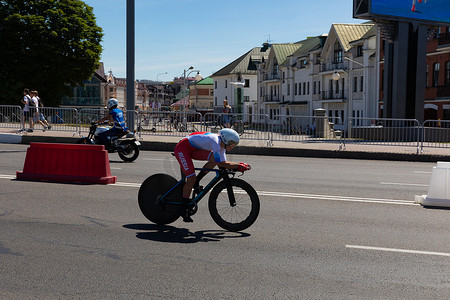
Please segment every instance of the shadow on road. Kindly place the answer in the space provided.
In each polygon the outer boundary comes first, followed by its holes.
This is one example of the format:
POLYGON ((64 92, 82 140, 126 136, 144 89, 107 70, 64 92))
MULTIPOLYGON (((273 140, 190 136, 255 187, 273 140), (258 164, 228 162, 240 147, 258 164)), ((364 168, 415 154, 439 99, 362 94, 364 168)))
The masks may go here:
POLYGON ((177 228, 172 226, 151 224, 128 224, 123 226, 124 228, 142 231, 135 234, 137 238, 161 242, 174 243, 186 243, 209 242, 219 241, 223 239, 249 237, 251 234, 239 232, 231 232, 223 230, 212 230, 192 232, 185 228, 177 228))

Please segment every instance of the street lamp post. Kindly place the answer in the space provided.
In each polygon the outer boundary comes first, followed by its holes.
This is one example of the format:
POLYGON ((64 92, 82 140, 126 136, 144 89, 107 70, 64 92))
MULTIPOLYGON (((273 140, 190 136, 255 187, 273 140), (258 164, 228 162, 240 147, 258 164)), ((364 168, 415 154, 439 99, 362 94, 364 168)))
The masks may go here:
POLYGON ((156 85, 157 89, 157 94, 156 103, 157 103, 156 105, 160 104, 159 103, 159 91, 158 87, 159 81, 159 76, 164 74, 168 74, 168 72, 165 72, 157 74, 157 87, 156 85))
POLYGON ((197 73, 194 80, 199 81, 203 79, 202 75, 201 75, 199 70, 194 70, 194 67, 192 66, 187 69, 187 71, 185 68, 183 77, 183 89, 184 89, 183 93, 183 97, 181 101, 182 101, 180 107, 184 108, 183 109, 183 123, 185 127, 186 128, 187 128, 186 109, 185 105, 187 96, 186 94, 188 86, 187 82, 187 78, 191 73, 196 72, 198 72, 197 73), (190 71, 189 72, 189 73, 186 72, 190 71))
MULTIPOLYGON (((338 81, 339 80, 341 76, 340 76, 339 72, 343 72, 347 77, 347 86, 348 92, 347 90, 348 95, 347 108, 347 120, 349 120, 352 110, 352 96, 350 82, 349 70, 347 68, 347 73, 346 71, 341 69, 342 70, 336 71, 332 74, 332 78, 334 81, 338 81)), ((348 135, 350 138, 350 122, 347 122, 347 129, 348 135)), ((345 92, 344 90, 343 97, 344 98, 345 96, 345 92)), ((345 88, 343 87, 342 87, 343 89, 345 88)), ((344 121, 342 120, 341 120, 342 122, 344 121)))

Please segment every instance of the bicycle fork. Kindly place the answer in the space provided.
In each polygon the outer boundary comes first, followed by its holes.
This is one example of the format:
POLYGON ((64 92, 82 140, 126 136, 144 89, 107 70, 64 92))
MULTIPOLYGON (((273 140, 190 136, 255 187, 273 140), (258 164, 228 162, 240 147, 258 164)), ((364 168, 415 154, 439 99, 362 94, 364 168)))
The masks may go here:
POLYGON ((230 206, 232 207, 236 206, 236 201, 235 197, 231 183, 231 180, 227 173, 224 177, 224 179, 226 186, 228 197, 230 202, 230 206))

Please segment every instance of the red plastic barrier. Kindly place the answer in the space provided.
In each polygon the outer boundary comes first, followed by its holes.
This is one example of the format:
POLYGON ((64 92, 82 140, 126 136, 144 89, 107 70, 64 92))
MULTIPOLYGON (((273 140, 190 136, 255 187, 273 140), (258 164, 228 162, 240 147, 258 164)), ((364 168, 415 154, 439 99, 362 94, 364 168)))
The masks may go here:
POLYGON ((16 178, 22 180, 32 180, 62 182, 91 183, 104 184, 116 183, 117 177, 111 175, 109 161, 107 152, 102 145, 65 144, 49 143, 30 143, 30 147, 27 149, 27 153, 24 165, 23 172, 17 171, 16 178))

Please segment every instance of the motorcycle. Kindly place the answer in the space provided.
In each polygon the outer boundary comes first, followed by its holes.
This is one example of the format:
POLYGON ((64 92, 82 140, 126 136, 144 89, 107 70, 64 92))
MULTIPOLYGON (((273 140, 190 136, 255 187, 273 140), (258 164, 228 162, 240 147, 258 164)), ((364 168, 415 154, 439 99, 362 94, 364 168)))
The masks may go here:
MULTIPOLYGON (((105 145, 105 148, 109 153, 117 152, 119 156, 123 161, 128 162, 132 162, 138 158, 139 154, 139 147, 141 144, 136 138, 134 133, 124 131, 124 133, 118 136, 111 137, 108 145, 105 145), (123 135, 126 138, 122 139, 123 135)), ((109 127, 98 127, 98 124, 92 123, 89 129, 89 133, 87 137, 83 137, 77 141, 77 144, 91 144, 104 145, 104 143, 98 137, 99 133, 103 132, 110 129, 109 127)))

